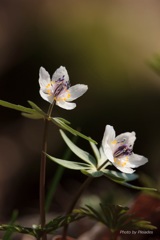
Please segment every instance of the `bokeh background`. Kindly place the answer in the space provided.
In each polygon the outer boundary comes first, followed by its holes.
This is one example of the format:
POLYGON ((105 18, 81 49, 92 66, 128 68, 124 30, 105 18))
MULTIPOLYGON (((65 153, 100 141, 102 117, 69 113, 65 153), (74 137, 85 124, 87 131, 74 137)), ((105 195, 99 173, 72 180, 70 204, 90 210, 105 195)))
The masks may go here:
MULTIPOLYGON (((160 76, 153 70, 149 64, 156 54, 160 54, 160 2, 156 0, 111 0, 70 0, 66 1, 36 0, 1 0, 0 6, 0 98, 13 103, 28 106, 27 100, 31 100, 46 111, 49 104, 39 96, 38 78, 40 65, 45 67, 51 75, 61 65, 67 68, 72 85, 80 83, 89 85, 89 90, 85 95, 76 101, 78 107, 72 112, 55 107, 53 115, 65 118, 71 122, 74 128, 80 128, 83 133, 94 138, 100 145, 106 124, 113 125, 116 130, 117 134, 127 131, 135 131, 137 136, 134 151, 149 158, 149 162, 136 171, 144 176, 138 184, 150 184, 154 187, 158 186, 159 180, 160 138, 160 76)), ((7 220, 14 209, 18 209, 20 217, 32 213, 38 213, 39 175, 40 156, 43 128, 43 122, 26 119, 18 112, 0 107, 0 220, 7 220)), ((64 210, 74 191, 85 178, 80 172, 66 170, 59 184, 52 206, 52 210, 64 210)), ((110 183, 102 178, 93 183, 89 194, 105 195, 109 194, 119 203, 126 203, 127 197, 136 195, 138 191, 125 190, 114 184, 110 183)), ((66 147, 61 138, 57 126, 50 126, 48 152, 56 157, 62 157, 66 147)), ((57 166, 48 159, 47 168, 47 188, 56 172, 57 166)), ((78 139, 78 145, 90 152, 89 144, 84 140, 78 139)), ((72 155, 73 161, 76 156, 72 155)))

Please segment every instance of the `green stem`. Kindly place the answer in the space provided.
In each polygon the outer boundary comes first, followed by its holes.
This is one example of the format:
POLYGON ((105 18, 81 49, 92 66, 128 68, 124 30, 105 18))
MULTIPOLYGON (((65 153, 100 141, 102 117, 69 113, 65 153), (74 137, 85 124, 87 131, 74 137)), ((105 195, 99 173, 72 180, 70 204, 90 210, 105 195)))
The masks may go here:
MULTIPOLYGON (((79 198, 84 190, 90 183, 93 179, 93 177, 88 177, 81 186, 76 194, 73 199, 70 205, 69 206, 68 211, 67 209, 66 215, 70 214, 74 208, 79 198)), ((63 229, 62 240, 66 240, 67 233, 68 229, 68 224, 65 224, 63 229)))
MULTIPOLYGON (((44 126, 44 131, 42 147, 41 159, 40 174, 40 222, 42 229, 45 225, 45 183, 46 167, 46 157, 45 153, 47 150, 47 140, 48 124, 48 119, 45 119, 44 126)), ((42 238, 44 240, 48 239, 47 238, 45 234, 44 234, 42 238)))
MULTIPOLYGON (((90 183, 93 179, 93 177, 88 177, 81 186, 76 194, 73 199, 70 205, 69 206, 68 211, 67 209, 66 215, 70 214, 73 210, 79 198, 83 192, 85 188, 87 188, 90 183)), ((68 228, 68 224, 65 224, 63 230, 62 236, 62 240, 66 240, 68 228)), ((108 161, 107 159, 103 164, 98 167, 97 170, 98 171, 103 167, 105 166, 108 161)))
POLYGON ((107 164, 108 160, 106 160, 103 164, 98 167, 97 170, 98 171, 102 168, 107 164))
MULTIPOLYGON (((46 157, 45 153, 47 152, 47 139, 49 123, 49 119, 51 115, 54 104, 54 102, 51 104, 50 104, 47 115, 47 118, 44 119, 44 131, 43 135, 42 150, 41 157, 40 174, 40 220, 41 228, 43 229, 45 225, 46 221, 45 210, 45 188, 46 170, 46 157)), ((44 233, 42 237, 42 240, 47 240, 47 237, 45 233, 44 233)))

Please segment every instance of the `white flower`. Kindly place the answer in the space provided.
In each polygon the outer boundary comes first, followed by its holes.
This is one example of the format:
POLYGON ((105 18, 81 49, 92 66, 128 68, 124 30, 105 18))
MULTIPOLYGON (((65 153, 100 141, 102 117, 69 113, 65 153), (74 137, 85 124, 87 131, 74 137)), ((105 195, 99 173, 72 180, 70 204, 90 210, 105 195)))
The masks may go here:
POLYGON ((134 173, 132 172, 136 171, 131 168, 136 168, 148 162, 148 159, 143 156, 139 155, 133 153, 133 146, 136 139, 135 134, 135 132, 128 132, 121 134, 116 137, 114 128, 112 126, 108 125, 107 125, 105 129, 104 135, 102 141, 102 148, 105 155, 108 160, 118 169, 122 172, 127 173, 134 173))
POLYGON ((40 94, 43 99, 51 103, 55 102, 59 107, 69 110, 73 109, 77 106, 76 105, 75 103, 69 103, 72 101, 83 95, 87 90, 89 86, 82 84, 77 84, 71 87, 70 86, 69 78, 68 73, 65 67, 61 66, 54 73, 51 80, 49 73, 42 67, 40 69, 39 74, 40 94))

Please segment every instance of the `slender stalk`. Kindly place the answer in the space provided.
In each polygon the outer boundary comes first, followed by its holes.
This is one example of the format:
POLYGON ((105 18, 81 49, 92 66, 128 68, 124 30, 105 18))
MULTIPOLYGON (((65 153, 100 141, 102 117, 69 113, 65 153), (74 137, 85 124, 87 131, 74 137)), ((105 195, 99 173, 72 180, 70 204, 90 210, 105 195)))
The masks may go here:
MULTIPOLYGON (((79 198, 83 192, 88 186, 93 179, 93 177, 88 177, 81 186, 76 194, 73 199, 67 210, 66 215, 70 214, 74 208, 79 198)), ((68 229, 68 224, 64 225, 62 236, 62 240, 66 240, 67 233, 68 229)), ((98 167, 97 170, 98 171, 103 167, 105 166, 108 161, 107 159, 103 164, 98 167)))
MULTIPOLYGON (((46 167, 46 157, 45 153, 47 150, 47 137, 48 127, 48 123, 49 123, 47 119, 45 119, 44 126, 44 131, 43 138, 42 149, 43 149, 41 154, 41 158, 40 175, 40 222, 42 229, 45 225, 45 183, 46 167)), ((47 238, 45 234, 44 234, 42 238, 44 240, 48 239, 47 238)))
MULTIPOLYGON (((87 187, 93 179, 93 177, 88 177, 81 186, 76 194, 73 199, 71 203, 68 208, 67 213, 66 211, 66 215, 70 214, 75 206, 78 200, 85 188, 87 188, 87 187)), ((68 224, 64 225, 62 236, 62 240, 66 240, 67 233, 68 229, 68 224)))
POLYGON ((107 164, 108 160, 107 160, 97 168, 97 172, 98 171, 107 164))
MULTIPOLYGON (((40 195, 40 222, 42 229, 45 225, 46 220, 45 211, 45 188, 46 170, 46 157, 45 153, 47 152, 47 139, 49 123, 49 119, 51 115, 54 104, 54 102, 51 104, 50 104, 47 115, 47 118, 44 119, 44 130, 43 134, 42 149, 41 157, 40 172, 40 191, 39 189, 40 195)), ((47 240, 47 237, 45 232, 42 237, 42 240, 47 240)))

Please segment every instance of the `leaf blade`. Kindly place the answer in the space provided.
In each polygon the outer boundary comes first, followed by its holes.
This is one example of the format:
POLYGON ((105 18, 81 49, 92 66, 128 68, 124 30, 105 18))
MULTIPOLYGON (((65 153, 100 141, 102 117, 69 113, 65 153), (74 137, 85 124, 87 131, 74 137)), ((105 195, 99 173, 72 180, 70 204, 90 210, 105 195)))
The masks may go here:
POLYGON ((126 182, 117 182, 116 180, 114 181, 122 185, 133 189, 145 191, 156 191, 158 190, 154 188, 142 187, 136 186, 128 183, 126 182))
POLYGON ((67 145, 72 151, 76 155, 81 159, 87 163, 88 163, 93 166, 96 166, 96 159, 89 153, 81 149, 70 140, 65 133, 61 130, 60 131, 61 135, 63 139, 67 145))
POLYGON ((91 142, 90 143, 91 147, 98 162, 98 160, 99 160, 101 156, 100 157, 100 153, 95 143, 91 142))
POLYGON ((133 174, 129 174, 123 173, 116 171, 105 169, 100 170, 105 173, 107 175, 109 176, 107 177, 113 177, 116 181, 116 179, 118 180, 119 178, 119 181, 132 181, 138 178, 138 175, 134 173, 133 174))
POLYGON ((0 105, 4 107, 10 108, 15 110, 27 113, 32 113, 30 114, 35 113, 35 110, 34 109, 25 107, 21 105, 12 104, 12 103, 6 101, 0 100, 0 105))
POLYGON ((79 136, 82 138, 86 139, 87 140, 95 143, 96 145, 97 143, 97 142, 91 138, 86 136, 86 135, 83 134, 78 131, 77 131, 69 126, 63 121, 58 118, 51 118, 51 121, 59 127, 64 130, 66 130, 74 135, 79 136))
POLYGON ((46 155, 47 157, 54 162, 66 168, 74 170, 80 170, 89 168, 89 165, 84 163, 74 162, 69 161, 53 157, 51 155, 47 154, 46 155))
POLYGON ((33 109, 38 113, 44 117, 48 116, 47 115, 46 113, 33 102, 29 100, 28 101, 29 104, 32 108, 33 109))

